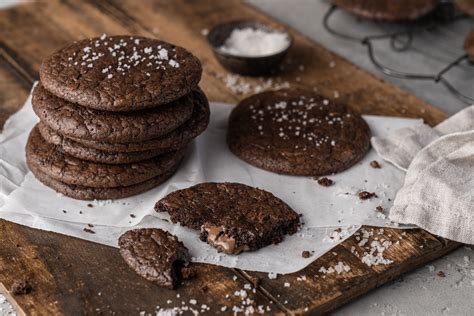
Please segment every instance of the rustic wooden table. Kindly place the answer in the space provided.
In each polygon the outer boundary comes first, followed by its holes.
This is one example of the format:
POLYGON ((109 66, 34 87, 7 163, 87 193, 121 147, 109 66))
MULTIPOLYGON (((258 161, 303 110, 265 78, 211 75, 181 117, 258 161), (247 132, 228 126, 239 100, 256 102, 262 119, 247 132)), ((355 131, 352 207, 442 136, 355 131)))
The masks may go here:
MULTIPOLYGON (((368 231, 376 231, 375 238, 397 241, 384 252, 384 257, 394 261, 391 265, 366 266, 359 257, 366 250, 353 236, 300 272, 271 279, 265 274, 244 271, 203 264, 195 264, 199 276, 175 291, 161 289, 135 275, 122 260, 116 249, 53 233, 31 229, 1 220, 0 225, 0 280, 8 289, 17 278, 28 277, 34 286, 31 294, 15 297, 17 303, 26 313, 35 315, 112 313, 121 314, 155 311, 157 307, 188 306, 211 313, 231 313, 233 305, 245 309, 263 307, 272 313, 291 314, 320 314, 333 310, 348 301, 458 247, 457 243, 447 241, 419 229, 405 231, 364 227, 368 231), (340 260, 352 267, 348 273, 322 275, 319 271, 320 267, 335 266, 340 260), (254 282, 257 278, 261 279, 255 291, 248 291, 248 302, 233 293, 246 288, 245 284, 254 282)), ((277 23, 257 10, 237 1, 155 1, 113 0, 95 1, 52 1, 29 3, 0 12, 0 124, 21 107, 38 75, 38 69, 42 59, 56 49, 73 40, 103 34, 136 34, 160 38, 188 48, 202 60, 204 72, 201 86, 212 101, 236 102, 244 96, 226 86, 227 73, 216 61, 201 32, 220 22, 235 19, 251 18, 271 23, 277 23)), ((432 126, 446 118, 444 113, 389 84, 365 72, 291 29, 295 42, 282 71, 273 81, 317 90, 328 97, 338 98, 360 113, 422 118, 432 126)), ((243 78, 252 87, 268 84, 267 79, 243 78)))

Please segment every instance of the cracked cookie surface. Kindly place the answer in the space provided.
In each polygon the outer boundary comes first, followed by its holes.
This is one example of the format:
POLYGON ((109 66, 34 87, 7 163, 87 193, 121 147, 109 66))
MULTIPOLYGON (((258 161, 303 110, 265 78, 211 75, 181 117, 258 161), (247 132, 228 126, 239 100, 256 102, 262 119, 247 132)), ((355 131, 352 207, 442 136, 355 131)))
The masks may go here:
POLYGON ((110 111, 124 111, 139 110, 159 106, 176 100, 191 92, 196 87, 201 78, 202 68, 200 61, 186 49, 160 40, 136 36, 104 36, 74 42, 58 50, 43 61, 39 72, 41 81, 46 90, 59 97, 70 102, 94 109, 110 111))
POLYGON ((120 236, 119 241, 120 254, 128 265, 139 275, 146 279, 160 286, 170 289, 175 289, 181 280, 182 276, 180 270, 182 267, 190 262, 190 256, 187 249, 184 245, 176 236, 157 228, 142 228, 128 231, 120 236))
POLYGON ((93 141, 70 137, 73 140, 87 147, 105 151, 116 152, 132 152, 150 150, 160 150, 167 151, 184 147, 195 138, 201 134, 208 127, 210 114, 209 105, 206 97, 203 92, 199 90, 196 90, 191 93, 195 94, 195 102, 192 116, 189 120, 171 132, 158 138, 141 142, 119 143, 114 143, 93 141))
POLYGON ((229 125, 227 135, 227 143, 231 151, 241 159, 257 167, 281 174, 308 176, 321 176, 341 171, 350 167, 360 160, 366 154, 370 147, 370 131, 367 124, 360 115, 351 111, 344 105, 332 102, 317 94, 303 90, 293 89, 278 90, 260 93, 243 100, 233 110, 229 118, 229 125))
POLYGON ((82 200, 104 200, 125 198, 142 193, 155 187, 163 183, 171 177, 172 177, 179 165, 179 163, 170 170, 165 173, 140 183, 128 186, 115 187, 111 188, 100 188, 77 185, 66 184, 66 183, 56 180, 45 174, 35 165, 29 165, 29 167, 32 172, 39 181, 48 186, 57 192, 72 198, 82 200))
POLYGON ((42 122, 61 135, 89 140, 112 142, 137 142, 160 137, 172 131, 190 119, 193 112, 195 94, 191 93, 175 101, 157 108, 138 111, 120 112, 110 112, 90 109, 67 101, 57 97, 50 93, 40 83, 34 88, 32 99, 33 109, 42 122))
POLYGON ((37 170, 51 178, 70 185, 75 185, 98 188, 110 188, 128 186, 140 183, 163 174, 172 169, 179 164, 185 153, 184 149, 177 151, 164 154, 154 158, 134 163, 113 165, 96 163, 82 160, 72 157, 63 153, 54 145, 50 144, 44 140, 39 132, 37 126, 31 131, 26 148, 26 157, 27 163, 32 171, 37 170))
POLYGON ((142 161, 172 151, 180 149, 181 148, 157 149, 129 152, 119 152, 105 151, 87 147, 73 140, 56 133, 47 126, 40 122, 37 126, 42 137, 49 143, 56 146, 62 152, 73 157, 83 160, 107 164, 122 164, 142 161))

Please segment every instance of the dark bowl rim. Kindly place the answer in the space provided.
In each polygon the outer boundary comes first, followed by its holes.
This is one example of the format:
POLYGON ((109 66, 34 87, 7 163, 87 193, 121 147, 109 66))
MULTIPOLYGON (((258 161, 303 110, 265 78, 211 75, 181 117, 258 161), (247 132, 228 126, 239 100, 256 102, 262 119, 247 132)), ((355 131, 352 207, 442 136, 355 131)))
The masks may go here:
POLYGON ((206 37, 209 45, 215 53, 224 57, 234 58, 238 59, 255 60, 270 58, 277 55, 285 53, 292 47, 294 41, 293 37, 287 29, 287 28, 283 26, 279 29, 272 26, 264 22, 258 20, 250 19, 238 19, 224 22, 217 24, 210 29, 206 37), (232 24, 250 23, 248 22, 262 25, 270 29, 281 32, 286 34, 289 41, 288 46, 282 50, 275 53, 270 54, 261 56, 249 56, 235 55, 227 53, 222 51, 211 42, 210 37, 213 32, 217 29, 225 25, 232 24))

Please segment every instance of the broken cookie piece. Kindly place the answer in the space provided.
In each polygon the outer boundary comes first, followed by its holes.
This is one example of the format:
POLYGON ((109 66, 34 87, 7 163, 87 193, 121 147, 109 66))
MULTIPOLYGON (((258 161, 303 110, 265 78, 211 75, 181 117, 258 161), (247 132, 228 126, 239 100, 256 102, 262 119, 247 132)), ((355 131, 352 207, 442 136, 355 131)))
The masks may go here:
POLYGON ((183 274, 189 279, 189 274, 186 266, 190 260, 188 249, 173 235, 160 229, 152 228, 129 230, 119 237, 119 242, 120 252, 123 258, 130 267, 138 274, 144 278, 162 287, 170 289, 175 289, 183 278, 183 274))
POLYGON ((179 223, 183 226, 201 231, 200 239, 215 247, 218 251, 230 254, 238 254, 244 251, 253 251, 269 245, 281 242, 286 234, 295 234, 300 223, 299 215, 295 212, 284 202, 270 193, 260 189, 237 183, 202 183, 186 189, 175 191, 156 203, 155 210, 159 212, 168 212, 173 223, 179 223))

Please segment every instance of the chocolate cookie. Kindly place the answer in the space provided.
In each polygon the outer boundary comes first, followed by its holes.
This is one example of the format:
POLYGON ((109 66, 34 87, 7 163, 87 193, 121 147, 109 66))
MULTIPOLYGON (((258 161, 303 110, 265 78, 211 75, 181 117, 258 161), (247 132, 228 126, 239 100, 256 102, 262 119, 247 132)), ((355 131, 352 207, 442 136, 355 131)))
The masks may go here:
POLYGON ((349 110, 343 105, 332 102, 317 94, 303 90, 291 89, 265 92, 250 97, 242 101, 235 107, 230 116, 227 138, 228 145, 231 151, 240 158, 253 165, 276 173, 307 176, 316 176, 325 175, 341 171, 353 165, 365 155, 370 146, 370 130, 365 121, 357 114, 349 110))
POLYGON ((89 109, 72 103, 57 97, 50 93, 39 83, 34 89, 32 99, 33 109, 43 123, 62 135, 90 140, 112 142, 137 142, 155 138, 167 134, 187 121, 192 116, 194 99, 192 93, 170 103, 157 108, 139 111, 119 112, 109 112, 89 109))
POLYGON ((160 150, 167 151, 179 149, 185 146, 204 131, 208 127, 210 113, 207 99, 203 93, 199 91, 194 91, 196 101, 194 107, 193 114, 189 120, 179 127, 168 134, 158 138, 137 143, 113 143, 90 141, 77 138, 70 138, 73 140, 87 147, 105 151, 118 152, 130 152, 150 150, 160 150))
POLYGON ((172 102, 188 94, 196 87, 201 78, 202 70, 201 64, 198 59, 185 49, 159 40, 134 36, 108 36, 104 35, 99 38, 94 38, 77 41, 57 51, 44 60, 40 68, 40 79, 44 87, 53 94, 70 102, 94 109, 109 111, 130 111, 145 109, 172 102))
POLYGON ((474 29, 470 31, 470 32, 465 40, 464 44, 464 48, 468 55, 472 58, 474 58, 474 29))
POLYGON ((468 15, 473 16, 474 16, 474 1, 470 0, 455 0, 455 4, 458 9, 462 12, 468 15))
POLYGON ((119 241, 120 253, 125 261, 137 274, 150 281, 162 287, 170 289, 175 289, 181 280, 181 268, 190 262, 190 256, 186 247, 173 235, 160 229, 152 228, 146 228, 142 229, 137 229, 128 231, 119 237, 119 241))
POLYGON ((100 163, 109 164, 121 164, 141 161, 152 158, 167 152, 179 149, 180 148, 170 149, 171 150, 163 149, 129 152, 118 152, 104 151, 92 148, 89 148, 79 143, 58 134, 47 126, 41 123, 38 123, 38 129, 42 137, 49 143, 57 146, 57 149, 66 154, 79 159, 100 163))
POLYGON ((99 188, 76 185, 72 185, 56 180, 41 172, 41 170, 35 165, 28 166, 37 179, 44 184, 57 192, 69 197, 81 200, 97 200, 120 199, 139 194, 155 187, 163 183, 171 177, 175 172, 179 165, 179 161, 172 169, 167 171, 164 173, 153 178, 140 183, 129 186, 125 186, 109 188, 99 188))
POLYGON ((44 140, 39 132, 36 126, 30 134, 26 148, 26 158, 28 166, 32 169, 39 170, 46 175, 56 180, 67 184, 98 188, 108 188, 128 186, 140 183, 160 175, 171 169, 179 163, 184 155, 185 150, 172 152, 147 160, 135 163, 117 165, 99 164, 78 159, 64 154, 55 146, 50 144, 44 140))
POLYGON ((415 20, 433 11, 439 3, 439 0, 375 0, 331 0, 337 6, 354 14, 365 18, 388 21, 392 22, 401 21, 415 20))
POLYGON ((179 223, 184 226, 201 231, 201 240, 206 241, 220 251, 230 254, 237 254, 243 251, 253 251, 268 245, 281 242, 286 234, 292 234, 296 232, 299 224, 299 215, 295 212, 285 203, 271 193, 239 183, 202 183, 186 189, 176 191, 171 193, 156 203, 155 208, 156 212, 168 212, 173 223, 179 223))

